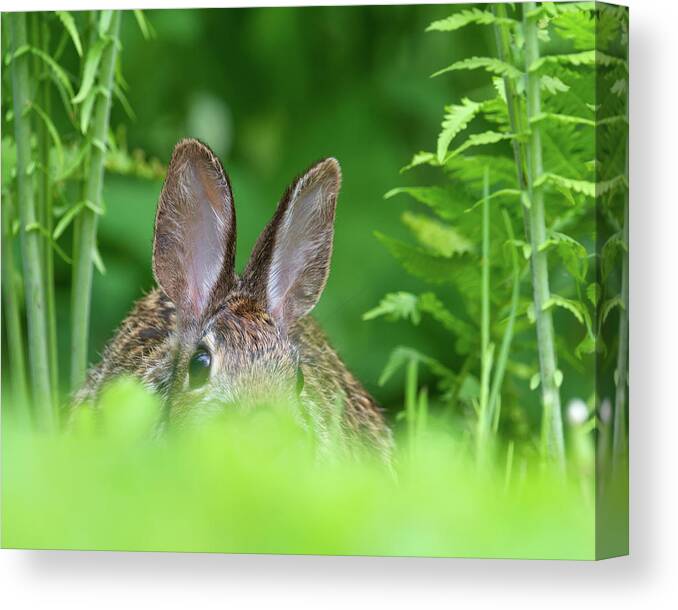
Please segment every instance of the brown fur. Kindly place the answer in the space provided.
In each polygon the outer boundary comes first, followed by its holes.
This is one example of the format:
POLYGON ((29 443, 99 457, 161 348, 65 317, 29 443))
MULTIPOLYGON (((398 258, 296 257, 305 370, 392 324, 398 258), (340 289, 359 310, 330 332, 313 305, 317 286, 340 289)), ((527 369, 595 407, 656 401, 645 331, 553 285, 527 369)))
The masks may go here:
POLYGON ((235 213, 229 182, 217 158, 203 145, 191 139, 178 144, 168 170, 168 175, 157 210, 154 245, 154 270, 159 286, 137 302, 104 352, 100 363, 90 370, 85 384, 76 397, 76 403, 95 402, 104 384, 121 375, 133 375, 163 398, 168 423, 185 423, 214 408, 214 402, 248 403, 259 395, 290 394, 299 367, 306 383, 299 399, 310 428, 323 440, 332 421, 340 421, 342 434, 349 441, 361 440, 387 456, 392 444, 390 431, 376 402, 349 371, 309 313, 319 297, 328 275, 332 245, 334 212, 340 181, 339 165, 333 160, 318 162, 286 191, 274 216, 258 240, 242 278, 233 271, 235 244, 235 213), (189 360, 201 344, 211 353, 213 374, 205 388, 194 390, 187 387, 189 360), (197 283, 192 265, 197 258, 211 282, 197 283), (294 221, 305 223, 302 236, 295 232, 294 221), (202 243, 219 244, 208 251, 199 251, 202 243), (275 260, 282 268, 280 280, 274 271, 275 260), (306 250, 299 250, 299 239, 311 244, 306 250), (278 297, 276 281, 285 286, 278 297), (292 251, 291 263, 283 255, 292 251))

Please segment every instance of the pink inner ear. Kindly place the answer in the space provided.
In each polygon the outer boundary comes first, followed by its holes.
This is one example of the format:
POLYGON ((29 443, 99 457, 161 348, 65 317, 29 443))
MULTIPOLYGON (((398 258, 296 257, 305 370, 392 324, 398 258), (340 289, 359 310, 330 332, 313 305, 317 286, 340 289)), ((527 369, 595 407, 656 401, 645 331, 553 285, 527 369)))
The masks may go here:
POLYGON ((332 211, 336 192, 332 192, 332 185, 323 180, 307 186, 302 184, 298 185, 291 197, 291 204, 284 216, 276 234, 275 245, 269 271, 267 289, 267 298, 271 314, 280 321, 302 316, 310 311, 319 297, 325 282, 331 249, 333 222, 332 211))
POLYGON ((186 284, 189 301, 195 315, 199 317, 206 307, 211 293, 219 277, 225 256, 225 219, 219 209, 223 207, 222 196, 217 186, 219 179, 210 168, 200 162, 187 168, 185 180, 181 186, 186 203, 186 212, 187 216, 184 220, 184 241, 186 284))

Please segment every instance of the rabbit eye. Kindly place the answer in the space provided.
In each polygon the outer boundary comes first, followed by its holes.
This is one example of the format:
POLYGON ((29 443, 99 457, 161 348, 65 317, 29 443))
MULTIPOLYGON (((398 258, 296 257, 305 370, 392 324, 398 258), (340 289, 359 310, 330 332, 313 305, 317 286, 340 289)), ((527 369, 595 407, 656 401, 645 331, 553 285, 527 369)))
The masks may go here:
POLYGON ((211 364, 211 356, 208 350, 203 347, 199 347, 192 356, 189 363, 188 371, 189 385, 190 389, 195 389, 204 385, 208 381, 211 364))

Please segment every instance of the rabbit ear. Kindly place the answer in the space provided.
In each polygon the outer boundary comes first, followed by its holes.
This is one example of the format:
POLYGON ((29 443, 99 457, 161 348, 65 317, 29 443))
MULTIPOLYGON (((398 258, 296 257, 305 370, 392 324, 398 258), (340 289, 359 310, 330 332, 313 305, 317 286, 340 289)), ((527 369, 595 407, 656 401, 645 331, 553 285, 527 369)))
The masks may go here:
POLYGON ((319 299, 327 279, 332 251, 336 202, 341 183, 341 169, 336 159, 329 158, 317 163, 291 185, 283 197, 272 220, 260 235, 243 276, 245 281, 265 303, 272 316, 281 324, 289 325, 312 310, 319 299))
POLYGON ((175 304, 182 315, 198 319, 203 316, 216 289, 228 291, 234 280, 235 238, 235 212, 230 184, 219 161, 208 147, 193 139, 186 139, 178 143, 174 150, 157 208, 153 248, 153 270, 157 283, 175 304))

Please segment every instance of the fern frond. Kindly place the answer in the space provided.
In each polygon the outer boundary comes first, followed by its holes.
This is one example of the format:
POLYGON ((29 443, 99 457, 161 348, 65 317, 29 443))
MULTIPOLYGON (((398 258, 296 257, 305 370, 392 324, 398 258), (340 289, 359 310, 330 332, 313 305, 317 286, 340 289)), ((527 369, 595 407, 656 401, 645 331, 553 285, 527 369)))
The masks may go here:
POLYGON ((441 218, 448 220, 454 220, 466 209, 468 202, 450 189, 434 186, 428 187, 403 187, 395 188, 387 192, 384 196, 385 199, 389 199, 399 194, 407 194, 419 202, 427 206, 441 218))
POLYGON ((488 131, 478 134, 472 134, 466 141, 453 151, 449 152, 445 160, 445 162, 459 155, 466 150, 472 147, 494 144, 503 141, 512 139, 516 137, 515 134, 509 133, 504 133, 493 131, 488 131))
POLYGON ((529 67, 529 72, 535 72, 547 65, 552 64, 578 66, 582 66, 601 65, 606 67, 615 65, 627 67, 627 63, 625 59, 620 58, 595 50, 589 50, 580 52, 572 53, 549 55, 542 56, 529 67))
POLYGON ((466 128, 470 121, 481 111, 482 107, 481 103, 474 102, 467 98, 463 98, 461 105, 450 105, 445 108, 445 115, 442 124, 442 130, 439 134, 437 144, 437 158, 439 163, 442 163, 448 151, 449 145, 456 135, 466 128))
POLYGON ((493 74, 500 76, 504 76, 515 79, 523 74, 513 65, 495 58, 489 57, 473 57, 458 61, 432 74, 433 78, 448 72, 460 70, 464 70, 483 69, 493 74))
POLYGON ((514 20, 506 17, 498 17, 490 11, 475 8, 471 9, 463 10, 444 19, 435 21, 428 26, 426 31, 437 31, 448 32, 457 30, 471 24, 491 25, 494 24, 500 25, 505 24, 509 25, 518 23, 514 20))
POLYGON ((401 217, 403 222, 413 234, 421 245, 433 254, 449 258, 459 254, 470 253, 473 249, 473 244, 456 229, 450 225, 444 224, 425 215, 408 212, 404 212, 401 217))
POLYGON ((465 256, 459 256, 452 258, 433 255, 423 250, 387 236, 379 232, 375 232, 375 236, 387 249, 392 256, 397 259, 406 270, 413 275, 429 282, 439 284, 453 282, 458 274, 469 264, 465 256))

